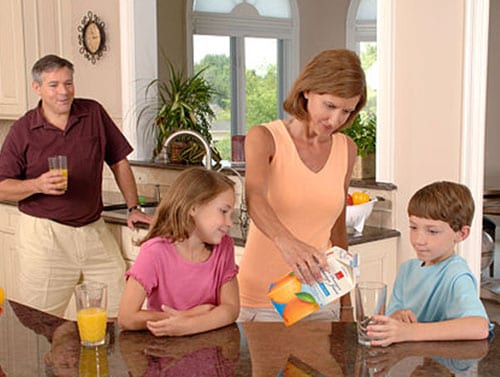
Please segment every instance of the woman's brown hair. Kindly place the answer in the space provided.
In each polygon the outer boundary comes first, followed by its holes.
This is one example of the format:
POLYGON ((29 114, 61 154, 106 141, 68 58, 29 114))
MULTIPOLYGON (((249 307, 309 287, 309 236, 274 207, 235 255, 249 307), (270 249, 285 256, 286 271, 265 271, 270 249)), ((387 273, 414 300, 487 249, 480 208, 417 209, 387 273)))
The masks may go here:
POLYGON ((354 111, 340 130, 349 126, 366 103, 367 91, 366 86, 365 75, 358 57, 354 52, 345 49, 327 50, 320 53, 308 62, 298 77, 283 104, 285 110, 291 115, 300 120, 307 120, 309 116, 307 109, 307 101, 303 94, 308 91, 320 94, 329 94, 346 99, 352 98, 359 95, 360 99, 354 111))

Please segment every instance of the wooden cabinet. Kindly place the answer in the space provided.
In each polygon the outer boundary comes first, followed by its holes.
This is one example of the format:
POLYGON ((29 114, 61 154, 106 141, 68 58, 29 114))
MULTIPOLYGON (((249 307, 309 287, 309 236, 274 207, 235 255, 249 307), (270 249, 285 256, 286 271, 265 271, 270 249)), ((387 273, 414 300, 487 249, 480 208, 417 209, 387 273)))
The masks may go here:
POLYGON ((145 237, 147 233, 147 229, 137 229, 133 231, 125 226, 120 226, 121 230, 120 234, 119 243, 120 244, 123 256, 127 264, 127 268, 131 267, 137 256, 140 248, 137 244, 138 241, 145 237))
POLYGON ((396 260, 397 242, 398 238, 394 237, 378 241, 371 242, 350 246, 350 251, 358 253, 360 262, 360 275, 357 281, 381 281, 387 284, 387 303, 392 293, 392 289, 397 272, 397 264, 396 260))
POLYGON ((235 244, 235 260, 237 265, 239 265, 244 252, 244 247, 242 246, 236 246, 235 244))
POLYGON ((16 206, 0 204, 0 211, 2 215, 0 217, 0 244, 2 245, 0 249, 0 286, 4 288, 7 299, 15 299, 16 296, 15 291, 14 278, 19 271, 17 260, 15 257, 15 233, 19 216, 19 212, 16 206))
MULTIPOLYGON (((37 59, 51 52, 73 60, 74 42, 77 33, 73 10, 79 2, 54 0, 49 1, 31 0, 0 0, 0 119, 17 119, 29 109, 37 105, 38 98, 31 87, 31 67, 37 59)), ((76 71, 82 71, 77 67, 76 71)))
POLYGON ((23 2, 16 0, 0 0, 1 7, 0 18, 0 52, 0 118, 5 119, 16 119, 27 110, 27 89, 26 84, 24 40, 23 19, 23 2))

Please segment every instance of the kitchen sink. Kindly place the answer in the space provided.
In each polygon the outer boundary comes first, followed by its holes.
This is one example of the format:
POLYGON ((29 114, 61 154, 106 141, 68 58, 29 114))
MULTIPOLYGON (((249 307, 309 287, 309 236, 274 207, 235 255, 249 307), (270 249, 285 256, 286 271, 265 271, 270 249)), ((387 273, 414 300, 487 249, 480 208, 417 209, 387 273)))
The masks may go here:
MULTIPOLYGON (((126 218, 128 215, 128 211, 127 206, 124 202, 120 204, 106 205, 103 207, 103 211, 109 214, 122 216, 126 218)), ((141 204, 142 210, 145 214, 153 216, 157 208, 158 202, 146 202, 141 204)))
MULTIPOLYGON (((108 211, 123 210, 121 209, 127 210, 127 208, 128 208, 126 203, 120 203, 118 204, 104 205, 103 208, 104 211, 108 211)), ((143 209, 152 207, 155 208, 159 205, 157 201, 151 201, 149 202, 145 202, 140 204, 143 209)))

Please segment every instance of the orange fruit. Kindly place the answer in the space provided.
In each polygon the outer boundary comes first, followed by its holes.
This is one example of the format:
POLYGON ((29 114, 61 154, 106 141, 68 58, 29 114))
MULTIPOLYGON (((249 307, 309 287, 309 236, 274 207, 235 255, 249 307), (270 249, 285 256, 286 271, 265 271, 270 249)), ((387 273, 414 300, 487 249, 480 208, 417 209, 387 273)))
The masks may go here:
POLYGON ((302 285, 300 281, 296 277, 293 273, 289 273, 278 280, 268 293, 268 297, 273 301, 277 303, 284 304, 295 298, 295 294, 301 291, 302 285))
POLYGON ((370 197, 368 193, 359 191, 357 191, 352 193, 352 201, 354 205, 366 203, 370 201, 370 197))
POLYGON ((282 314, 285 324, 285 325, 289 326, 310 314, 318 310, 319 306, 316 302, 312 302, 304 301, 297 297, 289 302, 284 309, 282 314))

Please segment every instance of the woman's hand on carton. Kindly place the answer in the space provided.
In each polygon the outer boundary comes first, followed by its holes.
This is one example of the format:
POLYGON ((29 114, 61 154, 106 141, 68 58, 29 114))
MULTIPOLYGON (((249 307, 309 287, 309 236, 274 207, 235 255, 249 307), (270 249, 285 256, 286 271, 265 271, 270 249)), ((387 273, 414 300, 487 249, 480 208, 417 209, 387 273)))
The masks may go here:
POLYGON ((283 257, 287 263, 293 270, 296 276, 303 282, 311 285, 317 281, 322 281, 321 270, 329 270, 329 268, 325 255, 313 247, 295 238, 284 237, 276 240, 276 243, 283 257))

